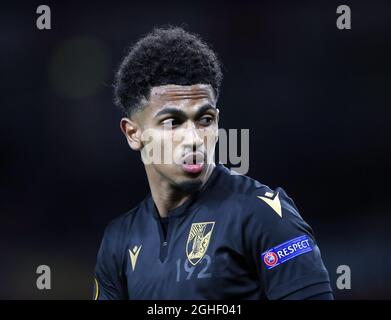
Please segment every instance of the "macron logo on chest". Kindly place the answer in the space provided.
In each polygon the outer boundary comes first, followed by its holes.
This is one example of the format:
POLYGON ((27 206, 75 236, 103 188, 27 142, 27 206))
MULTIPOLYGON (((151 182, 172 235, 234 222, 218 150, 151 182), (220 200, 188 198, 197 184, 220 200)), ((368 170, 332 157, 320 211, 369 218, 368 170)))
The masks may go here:
POLYGON ((134 271, 136 266, 137 260, 142 247, 142 245, 139 246, 139 248, 136 244, 132 250, 129 249, 129 253, 132 267, 133 272, 134 271))

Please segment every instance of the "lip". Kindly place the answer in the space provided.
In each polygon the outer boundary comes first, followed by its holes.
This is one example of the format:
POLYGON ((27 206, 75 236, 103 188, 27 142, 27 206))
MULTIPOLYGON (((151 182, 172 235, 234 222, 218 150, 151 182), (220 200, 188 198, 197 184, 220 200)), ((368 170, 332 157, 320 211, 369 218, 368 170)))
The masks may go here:
POLYGON ((205 158, 203 154, 199 152, 195 152, 197 153, 190 153, 185 156, 182 160, 182 168, 186 173, 197 174, 201 172, 203 170, 204 166, 204 160, 205 158))
POLYGON ((183 164, 182 167, 185 172, 193 174, 197 174, 201 172, 203 170, 204 164, 202 163, 198 164, 183 164))

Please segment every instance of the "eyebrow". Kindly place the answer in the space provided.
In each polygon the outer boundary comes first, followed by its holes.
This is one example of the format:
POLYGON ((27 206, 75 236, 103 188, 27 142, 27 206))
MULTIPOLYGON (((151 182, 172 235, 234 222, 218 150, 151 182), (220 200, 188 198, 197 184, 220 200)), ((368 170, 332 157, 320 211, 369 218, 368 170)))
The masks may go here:
MULTIPOLYGON (((176 108, 172 107, 168 107, 159 111, 154 117, 156 118, 160 116, 165 115, 167 114, 184 118, 187 117, 187 114, 181 109, 176 108)), ((207 104, 202 105, 197 111, 195 115, 196 118, 208 110, 213 109, 211 110, 217 109, 209 103, 205 103, 207 104)))

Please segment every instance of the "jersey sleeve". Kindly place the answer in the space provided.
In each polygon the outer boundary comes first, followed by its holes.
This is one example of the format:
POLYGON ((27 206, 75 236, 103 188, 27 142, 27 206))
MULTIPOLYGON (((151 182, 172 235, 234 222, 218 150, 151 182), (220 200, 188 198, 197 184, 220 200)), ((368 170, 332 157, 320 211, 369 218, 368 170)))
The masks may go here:
POLYGON ((311 228, 301 217, 297 208, 293 201, 282 188, 278 188, 274 191, 268 188, 261 188, 254 194, 250 216, 246 228, 246 236, 251 265, 255 268, 267 299, 293 299, 297 300, 308 299, 318 296, 333 296, 328 273, 323 263, 320 251, 311 228))
POLYGON ((93 300, 116 300, 127 299, 126 281, 123 276, 121 265, 121 253, 119 249, 119 240, 120 236, 118 226, 117 228, 112 222, 106 229, 98 252, 96 265, 95 268, 95 274, 93 294, 93 300))

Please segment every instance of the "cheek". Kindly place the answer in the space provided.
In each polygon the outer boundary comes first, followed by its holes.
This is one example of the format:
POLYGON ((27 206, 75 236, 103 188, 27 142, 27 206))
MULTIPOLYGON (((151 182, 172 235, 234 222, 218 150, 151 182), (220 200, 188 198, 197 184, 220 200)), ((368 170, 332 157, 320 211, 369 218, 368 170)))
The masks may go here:
POLYGON ((142 150, 142 156, 145 163, 146 160, 148 164, 154 163, 155 164, 161 164, 165 162, 164 157, 168 157, 164 153, 164 145, 166 137, 161 130, 158 130, 149 128, 149 129, 143 131, 141 138, 143 142, 144 146, 142 150))
POLYGON ((218 132, 217 128, 211 128, 204 131, 204 141, 205 149, 209 151, 213 150, 215 147, 216 143, 218 139, 218 132))

